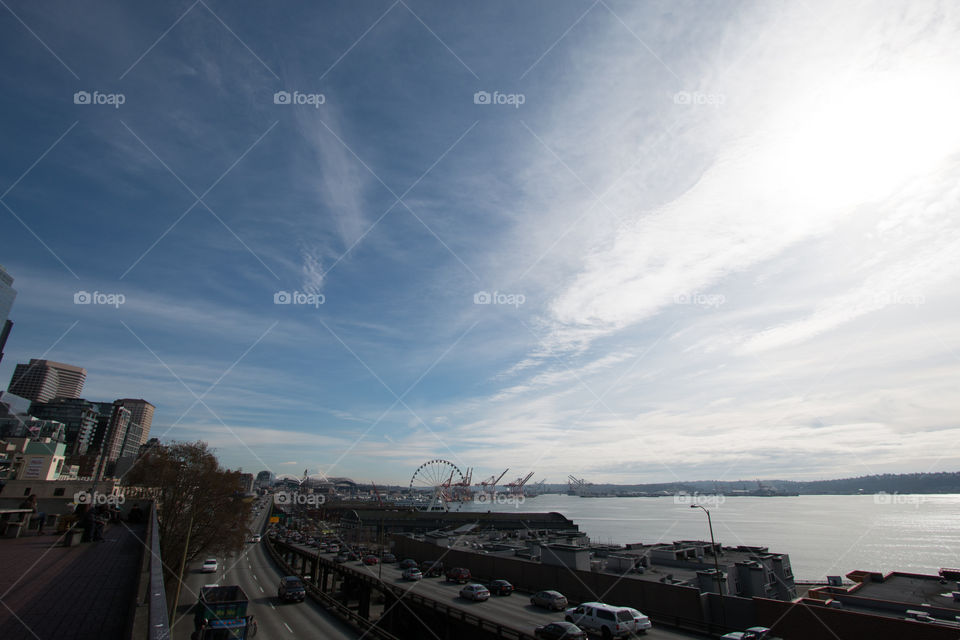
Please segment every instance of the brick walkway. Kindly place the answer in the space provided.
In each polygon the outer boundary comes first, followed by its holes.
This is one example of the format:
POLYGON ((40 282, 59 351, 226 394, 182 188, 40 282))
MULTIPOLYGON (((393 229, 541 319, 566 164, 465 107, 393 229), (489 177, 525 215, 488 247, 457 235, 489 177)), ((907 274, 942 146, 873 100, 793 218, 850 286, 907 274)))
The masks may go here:
POLYGON ((0 638, 8 640, 119 640, 125 636, 136 595, 139 572, 144 548, 141 541, 145 531, 145 525, 111 524, 104 533, 105 542, 86 543, 70 548, 58 546, 59 537, 55 535, 38 536, 34 533, 17 539, 0 539, 0 638))

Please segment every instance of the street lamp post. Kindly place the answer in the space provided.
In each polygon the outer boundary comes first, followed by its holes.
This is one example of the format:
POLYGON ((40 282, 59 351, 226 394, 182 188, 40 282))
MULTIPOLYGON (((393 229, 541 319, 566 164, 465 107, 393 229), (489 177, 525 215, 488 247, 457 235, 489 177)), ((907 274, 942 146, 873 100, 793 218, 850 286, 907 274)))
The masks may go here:
POLYGON ((726 626, 725 610, 722 589, 722 576, 719 565, 717 548, 712 527, 712 520, 709 510, 703 506, 698 504, 691 504, 689 508, 698 508, 704 511, 707 516, 715 568, 715 578, 717 582, 718 595, 720 599, 722 622, 725 629, 726 626))

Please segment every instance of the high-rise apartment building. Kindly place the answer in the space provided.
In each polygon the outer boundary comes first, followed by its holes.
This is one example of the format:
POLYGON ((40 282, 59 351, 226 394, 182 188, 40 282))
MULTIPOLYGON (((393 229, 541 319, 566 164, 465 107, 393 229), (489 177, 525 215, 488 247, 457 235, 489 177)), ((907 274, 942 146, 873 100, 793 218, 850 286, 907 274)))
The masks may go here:
POLYGON ((120 456, 131 419, 131 412, 118 401, 112 403, 102 402, 96 402, 92 403, 98 414, 97 427, 91 442, 91 448, 99 450, 103 456, 103 460, 108 463, 116 461, 120 456))
POLYGON ((137 423, 141 430, 140 439, 136 446, 138 448, 148 440, 154 414, 155 406, 143 399, 137 399, 125 398, 116 401, 131 412, 131 423, 137 423))
POLYGON ((98 424, 98 412, 93 403, 80 398, 57 398, 45 403, 34 402, 30 408, 30 415, 42 419, 58 421, 66 425, 66 441, 69 454, 82 456, 87 454, 95 434, 98 424))
POLYGON ((12 321, 9 320, 9 315, 17 294, 16 290, 12 288, 13 279, 0 264, 0 361, 2 361, 3 355, 3 351, 13 325, 12 321))
POLYGON ((82 391, 86 375, 85 369, 71 365, 47 360, 31 359, 29 364, 17 364, 8 389, 12 393, 36 402, 46 402, 56 397, 71 398, 79 398, 82 391))

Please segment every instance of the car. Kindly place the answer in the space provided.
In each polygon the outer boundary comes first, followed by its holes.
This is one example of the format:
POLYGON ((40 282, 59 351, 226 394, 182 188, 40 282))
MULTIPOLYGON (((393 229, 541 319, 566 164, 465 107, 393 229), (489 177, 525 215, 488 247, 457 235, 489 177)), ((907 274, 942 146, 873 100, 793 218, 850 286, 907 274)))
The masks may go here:
POLYGON ((284 576, 280 581, 278 588, 278 599, 284 602, 302 602, 305 598, 305 587, 301 578, 297 576, 284 576))
POLYGON ((722 636, 722 640, 773 640, 770 634, 772 633, 771 628, 761 627, 753 627, 741 632, 732 632, 722 636))
POLYGON ((574 624, 564 621, 559 621, 536 627, 534 631, 535 638, 546 640, 561 640, 585 639, 589 636, 585 632, 574 624))
POLYGON ((567 608, 568 603, 567 598, 560 593, 554 590, 544 590, 536 593, 531 596, 530 601, 532 605, 554 610, 561 611, 567 608))
POLYGON ((488 600, 490 596, 490 592, 484 585, 477 583, 472 583, 464 586, 459 593, 460 598, 476 601, 484 601, 488 600))
POLYGON ((378 558, 374 555, 367 555, 363 557, 362 561, 364 565, 375 565, 379 562, 378 558))
POLYGON ((514 589, 513 585, 505 580, 500 579, 490 582, 487 586, 492 595, 503 596, 510 596, 514 589))
POLYGON ((351 561, 355 561, 360 559, 360 554, 355 551, 350 551, 345 555, 347 556, 347 560, 351 561))
POLYGON ((575 607, 568 608, 565 612, 565 621, 573 623, 586 631, 597 631, 605 638, 618 638, 632 635, 635 630, 634 616, 626 608, 598 602, 587 602, 575 607))
POLYGON ((463 584, 468 583, 471 578, 471 573, 467 568, 455 567, 446 571, 445 576, 445 580, 448 582, 457 582, 463 584))
POLYGON ((320 543, 318 546, 318 550, 321 552, 329 552, 329 544, 325 543, 320 543))
POLYGON ((633 608, 629 607, 621 607, 630 613, 634 619, 634 633, 642 634, 652 628, 652 624, 648 616, 633 608))
POLYGON ((408 558, 399 563, 399 568, 402 569, 414 568, 418 568, 418 561, 408 558))
POLYGON ((261 535, 259 534, 254 534, 250 539, 250 543, 259 543, 261 540, 261 535))
POLYGON ((396 562, 396 556, 391 553, 384 553, 381 558, 381 562, 386 563, 392 563, 396 562))
POLYGON ((423 575, 419 568, 414 567, 403 570, 402 575, 403 579, 412 581, 421 580, 423 577, 423 575))
POLYGON ((332 553, 338 553, 340 549, 338 545, 336 544, 332 544, 328 546, 328 551, 332 553))
POLYGON ((215 573, 218 569, 218 562, 216 558, 207 558, 203 563, 201 568, 201 572, 208 573, 215 573))
POLYGON ((346 555, 342 554, 338 554, 338 555, 334 557, 333 562, 339 564, 346 563, 347 559, 346 555))

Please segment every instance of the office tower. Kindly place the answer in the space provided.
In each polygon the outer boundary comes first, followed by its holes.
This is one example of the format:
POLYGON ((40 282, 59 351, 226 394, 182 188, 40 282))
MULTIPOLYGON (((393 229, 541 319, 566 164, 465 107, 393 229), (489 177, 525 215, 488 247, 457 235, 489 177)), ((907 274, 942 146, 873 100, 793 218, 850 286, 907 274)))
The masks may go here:
POLYGON ((0 361, 2 361, 4 353, 5 346, 13 327, 13 322, 8 319, 3 323, 2 329, 0 327, 0 361))
POLYGON ((46 402, 56 397, 71 398, 79 398, 85 381, 86 373, 85 369, 71 365, 47 360, 31 359, 29 364, 17 364, 8 389, 12 393, 29 399, 36 402, 46 402))
POLYGON ((9 315, 16 297, 17 293, 12 287, 13 279, 0 264, 0 361, 2 361, 4 347, 13 325, 12 321, 9 320, 9 315))
POLYGON ((125 398, 116 401, 131 412, 131 423, 137 423, 142 430, 140 441, 136 444, 137 448, 148 440, 155 408, 155 406, 143 399, 137 399, 125 398))

